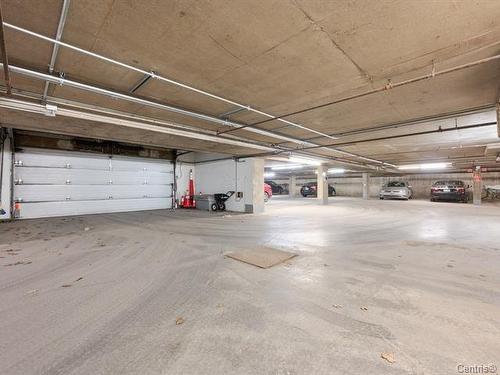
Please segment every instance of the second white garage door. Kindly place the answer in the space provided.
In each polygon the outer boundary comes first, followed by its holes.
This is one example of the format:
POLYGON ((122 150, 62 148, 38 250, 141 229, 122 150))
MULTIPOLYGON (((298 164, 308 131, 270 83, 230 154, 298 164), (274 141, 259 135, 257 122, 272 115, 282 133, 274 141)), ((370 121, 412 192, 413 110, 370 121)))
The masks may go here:
POLYGON ((18 202, 18 214, 20 218, 29 218, 127 211, 161 209, 172 208, 173 177, 173 163, 167 160, 139 158, 37 149, 25 149, 15 154, 14 193, 15 201, 18 202))

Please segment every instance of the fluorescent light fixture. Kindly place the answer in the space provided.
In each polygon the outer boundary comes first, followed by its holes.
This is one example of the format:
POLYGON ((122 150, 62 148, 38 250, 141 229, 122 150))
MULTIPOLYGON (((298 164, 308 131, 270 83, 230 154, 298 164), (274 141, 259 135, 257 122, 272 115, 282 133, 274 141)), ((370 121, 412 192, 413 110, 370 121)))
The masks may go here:
POLYGON ((321 165, 321 161, 315 159, 299 157, 290 157, 289 159, 291 162, 309 165, 317 166, 321 165))
POLYGON ((270 178, 275 177, 276 174, 273 172, 265 172, 264 174, 264 178, 270 178))
POLYGON ((443 169, 447 168, 452 164, 448 163, 428 163, 426 164, 421 164, 421 169, 427 170, 432 169, 443 169))
POLYGON ((272 165, 271 170, 290 170, 299 169, 303 168, 303 165, 291 164, 281 164, 279 165, 273 166, 272 165))
POLYGON ((398 166, 398 169, 403 170, 435 170, 444 169, 448 168, 451 164, 452 163, 422 163, 424 164, 420 164, 402 165, 398 166))
POLYGON ((331 168, 326 171, 330 174, 341 174, 345 172, 345 169, 343 168, 331 168))

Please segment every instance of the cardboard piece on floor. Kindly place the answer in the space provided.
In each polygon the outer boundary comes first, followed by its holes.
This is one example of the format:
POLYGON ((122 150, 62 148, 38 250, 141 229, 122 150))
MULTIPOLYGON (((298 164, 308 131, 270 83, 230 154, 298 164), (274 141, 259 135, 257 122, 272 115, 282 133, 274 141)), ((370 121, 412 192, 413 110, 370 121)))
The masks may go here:
POLYGON ((273 266, 283 262, 298 255, 293 253, 292 253, 267 247, 255 247, 257 248, 248 249, 225 254, 226 256, 236 260, 262 268, 269 268, 273 266))

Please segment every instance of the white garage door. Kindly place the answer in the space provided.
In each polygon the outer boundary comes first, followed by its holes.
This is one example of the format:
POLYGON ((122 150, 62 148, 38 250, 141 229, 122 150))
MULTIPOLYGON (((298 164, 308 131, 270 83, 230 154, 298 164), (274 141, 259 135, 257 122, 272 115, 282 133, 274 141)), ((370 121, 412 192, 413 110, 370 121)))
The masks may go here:
POLYGON ((14 197, 19 208, 18 212, 19 218, 30 218, 142 210, 163 209, 172 208, 173 176, 173 163, 165 160, 138 158, 36 149, 26 149, 15 154, 14 197))

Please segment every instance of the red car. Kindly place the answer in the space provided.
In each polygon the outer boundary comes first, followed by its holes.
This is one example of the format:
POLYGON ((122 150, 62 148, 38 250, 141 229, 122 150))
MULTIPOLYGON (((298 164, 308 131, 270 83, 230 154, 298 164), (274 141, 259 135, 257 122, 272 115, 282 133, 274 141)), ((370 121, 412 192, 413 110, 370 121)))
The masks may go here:
POLYGON ((270 185, 266 183, 264 183, 264 201, 267 202, 272 196, 272 189, 270 185))

